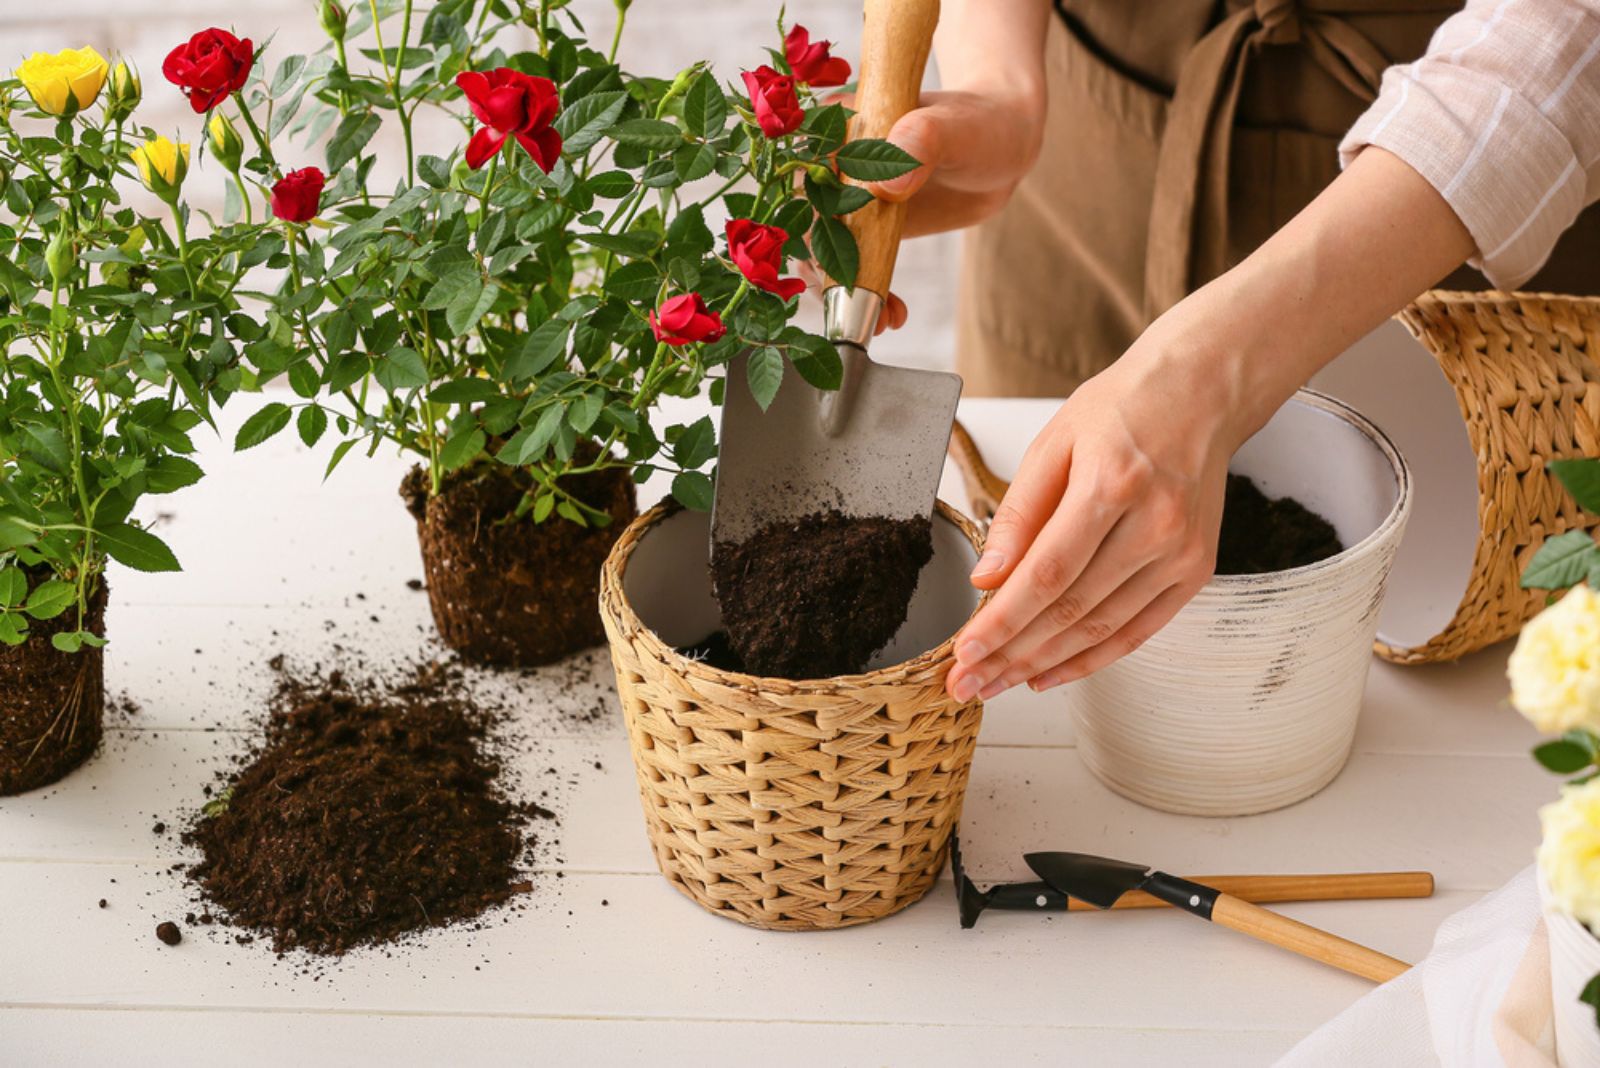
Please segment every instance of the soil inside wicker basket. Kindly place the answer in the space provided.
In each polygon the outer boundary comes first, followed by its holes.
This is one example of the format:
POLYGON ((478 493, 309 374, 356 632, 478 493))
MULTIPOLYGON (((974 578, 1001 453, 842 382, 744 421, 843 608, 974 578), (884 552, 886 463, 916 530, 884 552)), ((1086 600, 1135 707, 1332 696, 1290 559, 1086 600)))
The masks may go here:
POLYGON ((1293 498, 1268 498, 1252 480, 1242 475, 1228 474, 1224 510, 1215 573, 1219 575, 1259 574, 1292 569, 1324 560, 1342 551, 1343 545, 1331 523, 1293 498))
POLYGON ((742 543, 717 543, 712 555, 712 574, 726 632, 724 641, 716 635, 699 644, 702 652, 732 653, 743 670, 756 675, 794 679, 812 679, 859 673, 890 642, 904 621, 922 569, 932 557, 931 521, 851 516, 832 511, 767 526, 742 543))
MULTIPOLYGON (((604 630, 597 607, 600 569, 608 552, 636 512, 634 484, 626 469, 610 468, 563 479, 561 488, 612 519, 608 525, 581 525, 555 515, 541 524, 515 514, 532 482, 524 471, 499 465, 486 465, 446 475, 440 495, 429 497, 429 477, 421 467, 412 468, 400 491, 418 526, 432 613, 443 641, 471 662, 499 666, 537 666, 604 642, 604 630)), ((590 444, 579 456, 591 460, 598 451, 590 444)))
MULTIPOLYGON (((18 647, 0 647, 0 796, 20 793, 56 782, 88 758, 101 739, 104 702, 102 650, 86 647, 74 654, 54 649, 52 636, 79 628, 76 606, 48 621, 30 621, 28 638, 18 647)), ((90 602, 85 628, 103 636, 107 592, 103 576, 90 602)), ((41 574, 30 574, 30 587, 43 579, 41 574)))
POLYGON ((510 802, 500 786, 500 764, 485 745, 491 714, 473 705, 460 684, 459 670, 426 663, 399 685, 353 684, 336 670, 324 678, 281 677, 258 745, 183 838, 204 856, 188 873, 225 921, 267 936, 279 952, 297 948, 338 956, 359 945, 388 942, 405 933, 467 920, 529 888, 519 880, 518 865, 528 844, 527 817, 544 813, 510 802))

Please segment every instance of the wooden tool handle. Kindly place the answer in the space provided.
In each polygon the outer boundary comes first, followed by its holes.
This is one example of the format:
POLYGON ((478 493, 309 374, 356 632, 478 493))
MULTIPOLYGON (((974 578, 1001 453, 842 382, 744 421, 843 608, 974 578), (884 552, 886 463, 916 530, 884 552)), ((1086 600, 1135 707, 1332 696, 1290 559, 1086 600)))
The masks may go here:
MULTIPOLYGON (((1184 878, 1248 902, 1259 903, 1311 901, 1417 898, 1430 897, 1434 890, 1434 878, 1429 872, 1409 872, 1332 874, 1328 875, 1197 875, 1184 878)), ((1122 896, 1112 907, 1118 909, 1168 907, 1168 903, 1142 891, 1133 891, 1122 896)), ((1094 906, 1073 898, 1068 904, 1069 911, 1094 911, 1094 906)))
POLYGON ((959 421, 954 424, 948 452, 961 474, 969 500, 973 517, 985 525, 992 520, 1009 485, 1005 480, 1001 479, 988 467, 971 436, 959 421))
POLYGON ((1411 965, 1371 949, 1224 893, 1216 901, 1211 918, 1217 924, 1376 982, 1385 982, 1405 972, 1411 965))
MULTIPOLYGON (((939 0, 866 0, 858 87, 854 104, 856 112, 849 125, 848 140, 886 137, 897 120, 917 106, 934 30, 939 18, 939 0)), ((856 285, 886 298, 894 272, 905 214, 905 205, 875 201, 843 218, 860 248, 856 285)))

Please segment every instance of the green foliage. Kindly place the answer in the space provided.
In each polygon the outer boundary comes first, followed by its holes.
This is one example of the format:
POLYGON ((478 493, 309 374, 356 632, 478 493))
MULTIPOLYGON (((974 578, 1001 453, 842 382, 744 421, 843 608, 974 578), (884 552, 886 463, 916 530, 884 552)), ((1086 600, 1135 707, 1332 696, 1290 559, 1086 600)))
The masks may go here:
MULTIPOLYGON (((1587 531, 1573 530, 1551 538, 1542 544, 1522 573, 1521 582, 1522 588, 1561 590, 1586 581, 1593 589, 1600 590, 1600 547, 1587 531)), ((1580 506, 1589 511, 1600 513, 1600 457, 1552 461, 1548 467, 1580 506)))
MULTIPOLYGON (((396 445, 419 456, 437 493, 447 471, 499 462, 526 468, 534 482, 524 513, 603 523, 604 516, 562 490, 563 476, 609 466, 671 473, 675 496, 689 507, 709 508, 716 446, 713 422, 674 426, 661 415, 661 401, 706 391, 737 351, 749 350, 748 379, 764 405, 791 381, 832 389, 841 375, 838 354, 825 340, 791 325, 799 306, 752 287, 728 258, 719 229, 731 215, 780 226, 790 234, 789 256, 806 255, 808 232, 825 269, 846 284, 855 280, 856 244, 838 218, 870 202, 870 194, 842 184, 828 160, 843 139, 848 112, 802 91, 807 125, 794 136, 769 141, 754 122, 743 94, 698 64, 667 80, 634 76, 614 63, 615 40, 602 52, 560 2, 506 5, 498 0, 379 4, 383 49, 342 47, 280 74, 252 100, 297 115, 282 128, 305 145, 325 133, 330 178, 321 213, 332 229, 290 231, 289 276, 270 297, 262 341, 244 347, 254 389, 286 377, 304 402, 269 404, 244 424, 236 444, 248 449, 294 424, 303 436, 338 435, 335 464, 351 449, 396 445), (461 163, 467 140, 479 126, 454 81, 459 72, 503 67, 556 82, 563 154, 547 175, 513 140, 477 171, 461 163), (674 346, 657 341, 648 318, 667 298, 697 292, 728 328, 721 341, 674 346), (386 124, 399 125, 407 151, 403 180, 390 189, 374 183, 376 133, 386 124), (417 145, 412 126, 430 110, 456 119, 460 135, 417 145), (535 29, 538 50, 509 54, 500 43, 517 20, 535 29)), ((860 179, 903 173, 916 162, 882 141, 849 145, 839 166, 860 179)), ((370 12, 355 10, 346 37, 374 42, 370 12)))

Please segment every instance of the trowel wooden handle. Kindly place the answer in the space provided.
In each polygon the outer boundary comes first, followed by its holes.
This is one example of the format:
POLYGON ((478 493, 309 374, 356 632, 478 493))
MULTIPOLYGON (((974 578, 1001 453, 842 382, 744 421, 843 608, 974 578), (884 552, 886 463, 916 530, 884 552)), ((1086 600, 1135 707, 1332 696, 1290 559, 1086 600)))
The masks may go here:
POLYGON ((1009 486, 1007 482, 999 477, 988 467, 970 434, 958 420, 953 427, 948 451, 962 477, 974 518, 985 525, 992 520, 1009 486))
MULTIPOLYGON (((1293 875, 1186 875, 1188 880, 1252 903, 1411 898, 1429 898, 1434 892, 1434 877, 1426 871, 1401 872, 1293 875)), ((1142 891, 1132 891, 1120 897, 1112 907, 1116 909, 1168 907, 1169 903, 1142 891)), ((1068 911, 1093 911, 1096 907, 1076 899, 1069 899, 1068 911)))
MULTIPOLYGON (((856 113, 849 125, 848 140, 886 137, 897 120, 916 107, 940 9, 939 0, 866 0, 859 80, 854 106, 856 113)), ((895 267, 905 214, 905 205, 874 201, 843 219, 856 240, 860 254, 856 285, 886 298, 895 267)))
POLYGON ((1369 948, 1223 893, 1217 899, 1210 916, 1213 922, 1250 936, 1376 982, 1385 982, 1405 972, 1411 965, 1369 948))

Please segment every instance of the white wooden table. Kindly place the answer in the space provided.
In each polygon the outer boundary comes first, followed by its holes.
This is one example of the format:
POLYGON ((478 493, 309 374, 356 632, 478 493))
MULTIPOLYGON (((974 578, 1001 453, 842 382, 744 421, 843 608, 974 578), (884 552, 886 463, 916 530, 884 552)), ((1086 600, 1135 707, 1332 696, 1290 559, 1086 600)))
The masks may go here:
MULTIPOLYGON (((189 859, 172 832, 152 834, 156 819, 175 829, 191 814, 271 685, 266 660, 279 651, 304 664, 334 640, 378 663, 418 653, 432 634, 425 597, 405 585, 422 574, 411 523, 395 494, 404 462, 353 456, 324 488, 321 460, 286 437, 237 457, 219 442, 204 448, 208 481, 164 501, 163 529, 188 569, 175 577, 113 572, 108 690, 129 695, 142 710, 112 720, 102 753, 58 786, 0 803, 0 1064, 196 1064, 591 1063, 819 1065, 1266 1063, 1369 989, 1364 982, 1172 913, 1054 916, 996 913, 961 931, 948 878, 904 914, 860 929, 809 935, 759 933, 701 912, 659 877, 646 844, 629 757, 603 651, 584 655, 594 681, 562 687, 563 669, 521 678, 483 676, 478 683, 515 695, 530 743, 517 771, 551 792, 562 819, 558 839, 542 846, 529 905, 482 931, 437 930, 395 952, 363 951, 310 973, 218 928, 189 928, 181 947, 162 947, 153 928, 194 908, 172 864, 189 859), (595 723, 581 715, 598 701, 608 709, 595 723)), ((1103 788, 1080 764, 1060 699, 1013 692, 990 703, 966 805, 962 844, 979 883, 1026 878, 1024 851, 1059 847, 1143 860, 1173 871, 1299 872, 1427 868, 1438 876, 1433 900, 1287 905, 1286 912, 1412 960, 1425 953, 1438 923, 1526 865, 1537 837, 1535 810, 1555 789, 1526 755, 1534 734, 1503 703, 1503 646, 1453 666, 1405 669, 1375 664, 1351 764, 1321 795, 1284 811, 1246 819, 1200 820, 1146 811, 1103 788)), ((1039 401, 971 401, 962 415, 999 470, 1008 471, 1048 409, 1039 401)), ((223 430, 228 437, 251 405, 241 397, 223 430)))

